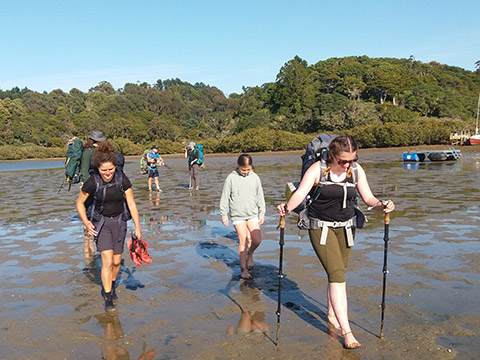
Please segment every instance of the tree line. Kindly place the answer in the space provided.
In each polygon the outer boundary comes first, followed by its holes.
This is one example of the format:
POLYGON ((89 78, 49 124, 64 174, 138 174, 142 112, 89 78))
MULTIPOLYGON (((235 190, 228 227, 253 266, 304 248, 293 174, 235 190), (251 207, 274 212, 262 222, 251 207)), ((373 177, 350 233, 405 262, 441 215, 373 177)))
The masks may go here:
POLYGON ((191 84, 178 79, 158 80, 155 84, 141 83, 129 83, 117 90, 108 82, 104 81, 84 92, 74 88, 67 93, 59 89, 41 93, 25 88, 0 91, 0 158, 40 157, 38 153, 63 155, 66 141, 73 136, 84 138, 94 129, 101 129, 117 148, 127 154, 138 154, 153 143, 157 143, 163 153, 178 153, 190 141, 204 144, 206 152, 226 152, 303 149, 314 134, 322 132, 350 133, 356 137, 362 147, 402 146, 447 143, 451 132, 473 130, 480 84, 480 68, 474 72, 435 62, 425 63, 415 60, 412 56, 408 59, 356 57, 331 58, 311 65, 297 56, 281 66, 275 81, 252 87, 243 87, 241 94, 234 93, 227 96, 218 88, 201 83, 191 84))

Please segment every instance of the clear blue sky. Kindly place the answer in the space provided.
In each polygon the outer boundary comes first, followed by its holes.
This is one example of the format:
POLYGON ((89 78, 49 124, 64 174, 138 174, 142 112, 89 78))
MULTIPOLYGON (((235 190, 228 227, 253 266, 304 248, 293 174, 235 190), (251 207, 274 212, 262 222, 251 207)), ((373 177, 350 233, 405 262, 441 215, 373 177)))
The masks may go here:
POLYGON ((19 1, 2 1, 0 9, 1 30, 0 41, 0 89, 8 90, 15 86, 46 92, 59 88, 67 92, 74 88, 85 91, 103 81, 109 81, 117 90, 127 83, 146 82, 153 85, 159 79, 179 78, 190 83, 201 82, 218 87, 226 94, 242 92, 242 86, 255 86, 274 81, 281 67, 297 55, 311 64, 333 57, 356 56, 407 58, 411 55, 423 62, 435 61, 473 71, 475 61, 480 60, 480 0, 405 0, 401 1, 283 0, 199 0, 195 1, 169 0, 103 0, 23 0, 19 1))

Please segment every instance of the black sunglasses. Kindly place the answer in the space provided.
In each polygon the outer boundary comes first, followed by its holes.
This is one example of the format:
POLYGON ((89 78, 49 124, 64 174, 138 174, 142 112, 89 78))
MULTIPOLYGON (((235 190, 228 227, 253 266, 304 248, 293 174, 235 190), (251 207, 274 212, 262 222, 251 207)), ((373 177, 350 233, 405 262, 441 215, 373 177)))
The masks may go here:
POLYGON ((358 160, 358 156, 355 156, 355 159, 351 160, 339 160, 335 157, 336 160, 338 164, 342 166, 346 164, 352 165, 352 164, 358 160))

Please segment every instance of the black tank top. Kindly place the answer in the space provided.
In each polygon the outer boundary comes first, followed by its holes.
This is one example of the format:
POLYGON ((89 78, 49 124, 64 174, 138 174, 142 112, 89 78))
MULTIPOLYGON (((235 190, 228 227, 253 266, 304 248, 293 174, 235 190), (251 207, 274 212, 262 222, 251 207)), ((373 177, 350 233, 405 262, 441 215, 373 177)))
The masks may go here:
POLYGON ((331 182, 330 173, 328 173, 326 177, 326 183, 322 185, 320 196, 309 206, 308 211, 309 217, 315 218, 325 221, 346 221, 350 219, 355 215, 354 202, 356 191, 355 186, 343 186, 347 183, 354 184, 353 176, 342 181, 334 184, 331 182), (346 191, 347 196, 344 209, 344 191, 346 191))

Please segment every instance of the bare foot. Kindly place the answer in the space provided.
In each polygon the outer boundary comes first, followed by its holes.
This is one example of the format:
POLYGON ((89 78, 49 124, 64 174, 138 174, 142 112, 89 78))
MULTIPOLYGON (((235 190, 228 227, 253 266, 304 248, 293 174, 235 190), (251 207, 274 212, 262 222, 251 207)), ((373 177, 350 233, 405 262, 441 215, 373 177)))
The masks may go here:
POLYGON ((252 277, 248 270, 246 269, 244 270, 242 270, 241 277, 243 279, 248 280, 252 278, 252 277))
POLYGON ((335 315, 333 314, 328 314, 327 317, 328 324, 332 326, 337 330, 340 330, 340 325, 335 315))
POLYGON ((344 347, 347 349, 353 349, 361 347, 361 345, 356 339, 351 331, 344 334, 342 334, 344 338, 344 347))

